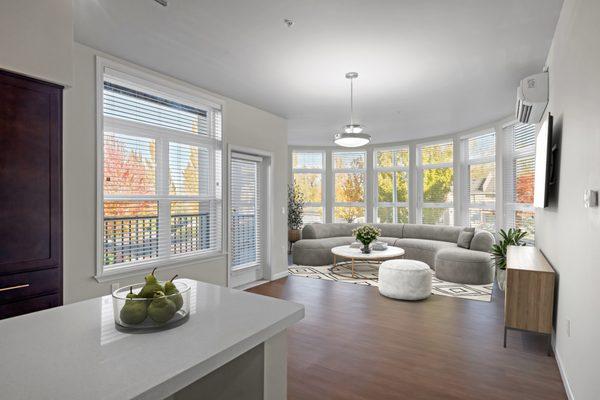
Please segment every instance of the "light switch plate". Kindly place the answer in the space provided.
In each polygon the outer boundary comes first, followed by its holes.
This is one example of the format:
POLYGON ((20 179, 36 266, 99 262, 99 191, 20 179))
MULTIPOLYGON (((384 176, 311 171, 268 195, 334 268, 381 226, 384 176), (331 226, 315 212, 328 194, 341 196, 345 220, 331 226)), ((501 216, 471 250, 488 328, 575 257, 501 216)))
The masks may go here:
POLYGON ((597 207, 598 205, 598 191, 594 190, 586 190, 584 193, 584 204, 585 208, 597 207))

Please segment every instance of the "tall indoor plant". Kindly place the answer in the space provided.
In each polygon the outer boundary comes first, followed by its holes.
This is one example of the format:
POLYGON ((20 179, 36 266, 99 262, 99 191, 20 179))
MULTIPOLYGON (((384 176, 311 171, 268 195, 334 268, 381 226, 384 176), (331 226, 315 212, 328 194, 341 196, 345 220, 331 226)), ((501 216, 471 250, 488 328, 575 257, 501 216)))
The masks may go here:
POLYGON ((288 185, 288 240, 291 244, 300 239, 300 229, 303 223, 303 217, 304 197, 296 185, 288 185))
POLYGON ((505 291, 506 281, 506 258, 508 246, 524 246, 527 244, 522 240, 527 234, 527 232, 517 228, 515 229, 511 228, 507 231, 501 230, 499 232, 500 239, 499 243, 492 246, 492 258, 494 259, 496 268, 496 278, 500 289, 505 291))

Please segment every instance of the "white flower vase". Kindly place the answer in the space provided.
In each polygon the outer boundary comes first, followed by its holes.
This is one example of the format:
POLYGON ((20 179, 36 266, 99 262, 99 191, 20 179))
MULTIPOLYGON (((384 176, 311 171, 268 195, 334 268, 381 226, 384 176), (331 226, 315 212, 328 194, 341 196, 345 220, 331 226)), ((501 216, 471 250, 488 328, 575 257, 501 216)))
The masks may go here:
POLYGON ((505 291, 506 285, 506 269, 501 269, 497 267, 496 268, 496 279, 498 286, 499 287, 501 291, 505 291))

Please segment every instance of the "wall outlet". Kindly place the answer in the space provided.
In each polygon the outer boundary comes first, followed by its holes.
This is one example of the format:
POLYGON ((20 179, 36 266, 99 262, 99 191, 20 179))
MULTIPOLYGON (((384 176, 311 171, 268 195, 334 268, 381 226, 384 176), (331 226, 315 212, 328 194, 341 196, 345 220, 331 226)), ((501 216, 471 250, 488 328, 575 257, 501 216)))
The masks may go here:
POLYGON ((114 283, 112 283, 111 286, 111 293, 118 289, 119 289, 120 286, 118 282, 114 283))
POLYGON ((571 321, 572 320, 568 319, 566 321, 566 331, 567 337, 571 337, 571 321))

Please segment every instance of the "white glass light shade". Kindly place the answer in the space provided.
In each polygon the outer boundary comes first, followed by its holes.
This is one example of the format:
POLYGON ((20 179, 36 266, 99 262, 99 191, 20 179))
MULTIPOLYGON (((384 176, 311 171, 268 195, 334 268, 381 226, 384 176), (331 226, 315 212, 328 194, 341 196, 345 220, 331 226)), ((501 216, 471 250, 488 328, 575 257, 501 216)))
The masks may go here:
POLYGON ((370 135, 363 133, 349 133, 345 132, 341 133, 335 134, 334 139, 334 144, 344 147, 360 147, 365 145, 370 142, 370 135))

